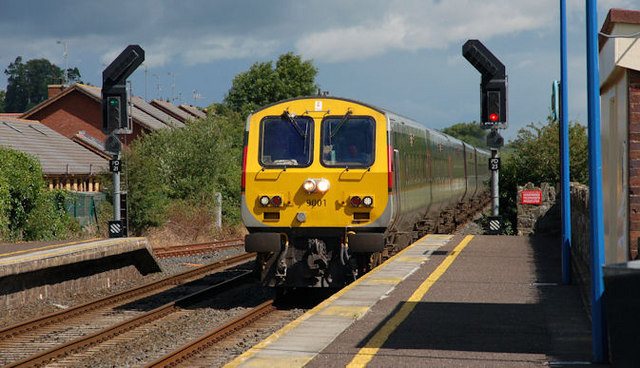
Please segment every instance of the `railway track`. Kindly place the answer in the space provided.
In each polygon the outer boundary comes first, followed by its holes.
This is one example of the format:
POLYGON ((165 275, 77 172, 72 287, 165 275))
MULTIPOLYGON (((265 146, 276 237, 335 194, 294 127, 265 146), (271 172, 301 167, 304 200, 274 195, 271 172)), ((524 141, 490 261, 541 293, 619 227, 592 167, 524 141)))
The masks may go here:
POLYGON ((274 305, 274 300, 270 300, 263 303, 235 319, 219 327, 146 366, 156 368, 164 367, 187 366, 210 366, 215 363, 220 363, 220 351, 225 349, 237 342, 237 337, 246 335, 255 334, 255 330, 271 325, 279 319, 285 318, 286 312, 278 310, 274 305))
MULTIPOLYGON (((76 326, 91 326, 83 329, 83 334, 90 334, 97 330, 116 324, 140 313, 131 308, 120 308, 136 300, 148 299, 160 293, 174 294, 178 291, 169 289, 179 285, 186 287, 188 283, 211 274, 225 270, 248 262, 254 259, 255 254, 242 254, 242 255, 223 260, 132 289, 110 296, 0 329, 0 358, 0 365, 6 364, 23 359, 27 355, 50 348, 52 344, 60 344, 77 338, 76 326)), ((150 308, 151 302, 147 300, 147 304, 142 303, 139 309, 150 308)), ((202 285, 194 285, 200 289, 205 289, 202 285)))
POLYGON ((244 240, 239 238, 237 239, 232 239, 205 243, 186 245, 158 248, 153 248, 154 255, 159 258, 165 258, 191 255, 214 252, 218 250, 244 246, 244 240))
MULTIPOLYGON (((163 319, 189 318, 189 314, 194 312, 195 306, 226 291, 252 281, 251 272, 246 272, 233 278, 219 283, 166 304, 147 312, 145 312, 116 324, 36 354, 6 366, 6 368, 13 367, 38 367, 44 365, 52 367, 68 367, 87 360, 93 352, 91 348, 99 344, 106 349, 110 349, 111 341, 129 334, 125 338, 129 340, 136 339, 148 333, 146 326, 163 319)), ((149 326, 150 330, 156 326, 149 326)))

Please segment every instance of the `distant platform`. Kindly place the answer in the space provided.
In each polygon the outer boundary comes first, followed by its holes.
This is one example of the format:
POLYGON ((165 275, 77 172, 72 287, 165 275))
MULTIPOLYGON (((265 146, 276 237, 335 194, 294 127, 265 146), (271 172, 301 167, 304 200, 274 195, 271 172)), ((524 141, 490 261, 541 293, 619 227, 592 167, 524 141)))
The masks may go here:
POLYGON ((108 288, 121 280, 132 280, 150 273, 162 271, 153 254, 150 246, 146 238, 136 237, 135 238, 95 239, 61 242, 48 242, 5 244, 0 244, 0 304, 9 307, 14 307, 27 302, 66 295, 72 295, 90 288, 95 289, 108 288))

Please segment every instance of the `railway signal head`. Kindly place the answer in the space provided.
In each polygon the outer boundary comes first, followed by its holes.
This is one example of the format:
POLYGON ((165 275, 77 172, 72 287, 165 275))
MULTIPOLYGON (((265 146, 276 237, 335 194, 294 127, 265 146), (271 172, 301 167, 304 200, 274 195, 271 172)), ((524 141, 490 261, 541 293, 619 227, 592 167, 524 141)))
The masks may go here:
POLYGON ((506 112, 507 106, 507 88, 505 80, 495 80, 495 79, 481 85, 481 115, 482 127, 486 129, 495 128, 506 128, 507 116, 506 112))
POLYGON ((469 40, 462 46, 462 54, 469 62, 473 66, 481 73, 481 119, 482 127, 486 129, 501 128, 507 128, 507 81, 506 68, 502 62, 478 40, 469 40))
POLYGON ((121 101, 120 96, 108 96, 106 100, 107 108, 107 124, 108 130, 112 130, 120 128, 122 120, 121 117, 121 101))
MULTIPOLYGON (((108 133, 118 130, 128 128, 128 118, 126 106, 127 96, 125 85, 126 79, 144 60, 144 50, 138 45, 129 45, 103 72, 102 101, 102 118, 103 122, 102 127, 103 132, 108 133)), ((120 131, 120 133, 127 134, 131 132, 120 131)))

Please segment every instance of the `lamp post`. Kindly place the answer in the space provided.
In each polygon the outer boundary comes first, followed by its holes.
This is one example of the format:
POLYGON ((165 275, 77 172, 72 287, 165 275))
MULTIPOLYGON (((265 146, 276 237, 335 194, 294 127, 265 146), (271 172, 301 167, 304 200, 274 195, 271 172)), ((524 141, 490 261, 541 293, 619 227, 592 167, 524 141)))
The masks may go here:
POLYGON ((62 44, 64 49, 63 55, 64 59, 64 66, 63 83, 65 86, 68 82, 68 71, 67 60, 68 56, 67 45, 67 41, 65 40, 57 40, 56 43, 58 44, 62 44))

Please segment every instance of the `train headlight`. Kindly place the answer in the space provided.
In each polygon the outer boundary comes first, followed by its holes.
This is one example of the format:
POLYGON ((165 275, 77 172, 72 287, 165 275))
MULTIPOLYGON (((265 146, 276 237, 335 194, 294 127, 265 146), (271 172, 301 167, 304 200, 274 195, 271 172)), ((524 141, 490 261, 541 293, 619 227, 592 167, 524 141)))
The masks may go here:
POLYGON ((271 204, 275 207, 279 207, 282 203, 282 199, 281 197, 276 195, 271 198, 271 204))
POLYGON ((361 198, 358 196, 351 196, 350 201, 351 205, 354 207, 359 207, 362 202, 361 198))
POLYGON ((323 193, 327 192, 330 188, 330 183, 327 179, 321 178, 316 184, 317 190, 322 193, 323 193))
POLYGON ((270 198, 267 196, 261 196, 260 199, 260 204, 265 207, 269 205, 270 201, 270 198))
POLYGON ((373 203, 373 198, 370 196, 364 196, 366 197, 362 198, 362 204, 367 207, 371 207, 373 203))
POLYGON ((315 180, 311 179, 306 179, 302 186, 303 188, 303 189, 309 193, 312 193, 316 188, 316 184, 315 180))

